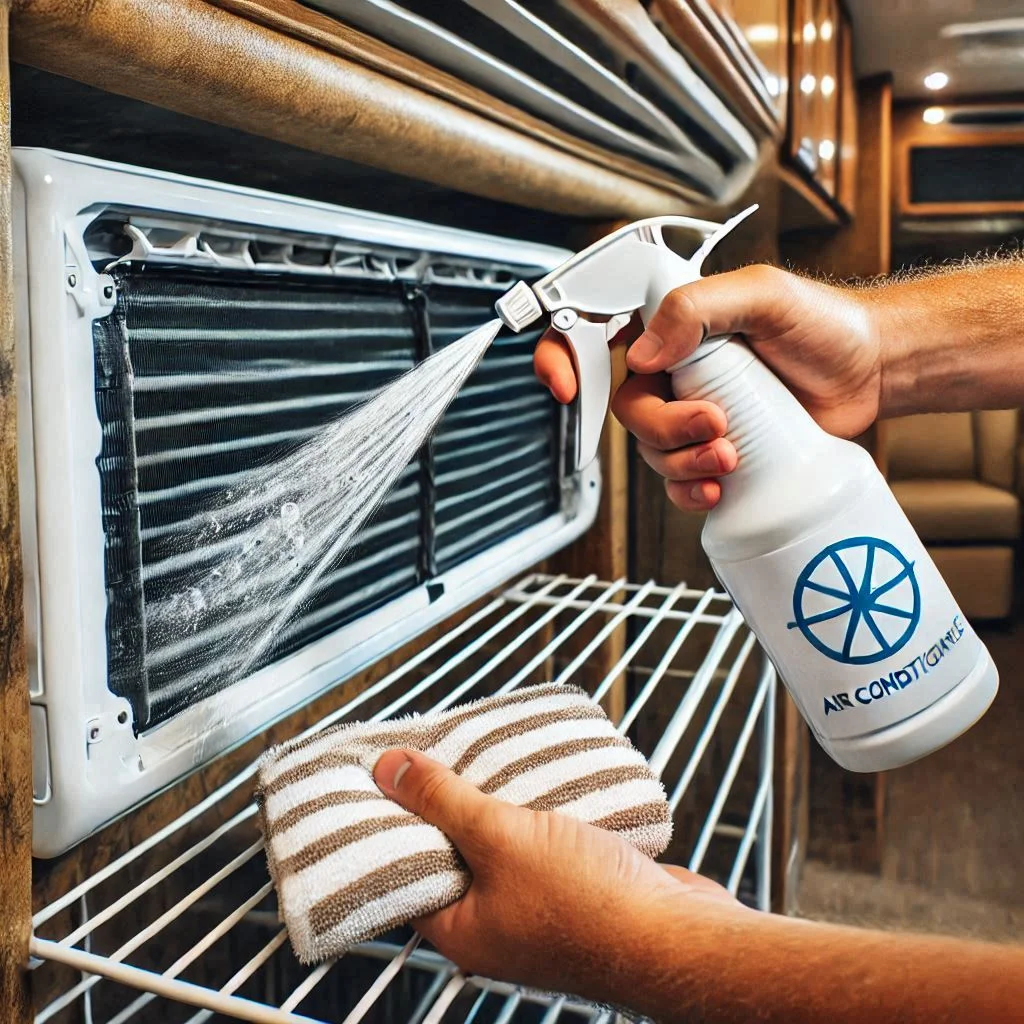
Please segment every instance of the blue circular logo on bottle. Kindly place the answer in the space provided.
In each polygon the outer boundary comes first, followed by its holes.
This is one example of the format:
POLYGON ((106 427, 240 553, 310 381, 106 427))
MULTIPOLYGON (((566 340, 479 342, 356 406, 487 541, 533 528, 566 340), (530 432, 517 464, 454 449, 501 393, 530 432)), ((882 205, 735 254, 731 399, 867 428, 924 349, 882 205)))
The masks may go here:
POLYGON ((830 545, 808 562, 798 578, 793 595, 793 621, 788 624, 790 629, 798 628, 811 645, 828 658, 845 664, 862 665, 882 661, 900 650, 910 639, 920 621, 921 601, 913 564, 891 543, 874 537, 854 537, 830 545))

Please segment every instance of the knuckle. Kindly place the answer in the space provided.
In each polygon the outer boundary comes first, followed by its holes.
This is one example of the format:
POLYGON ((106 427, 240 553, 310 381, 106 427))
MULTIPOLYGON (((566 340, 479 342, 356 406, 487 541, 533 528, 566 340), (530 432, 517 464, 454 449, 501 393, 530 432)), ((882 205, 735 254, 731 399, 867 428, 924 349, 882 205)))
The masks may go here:
POLYGON ((748 278, 751 286, 763 290, 775 290, 784 286, 788 276, 785 271, 768 264, 759 263, 744 268, 739 272, 748 278))
POLYGON ((659 313, 664 315, 677 325, 685 325, 698 318, 695 303, 684 285, 670 291, 662 301, 659 313))
POLYGON ((676 436, 672 424, 667 422, 662 418, 653 424, 651 430, 652 446, 663 453, 679 447, 681 442, 676 436))
POLYGON ((683 511, 687 511, 691 508, 685 498, 685 493, 682 489, 676 482, 669 480, 665 480, 664 487, 669 500, 678 508, 683 511))

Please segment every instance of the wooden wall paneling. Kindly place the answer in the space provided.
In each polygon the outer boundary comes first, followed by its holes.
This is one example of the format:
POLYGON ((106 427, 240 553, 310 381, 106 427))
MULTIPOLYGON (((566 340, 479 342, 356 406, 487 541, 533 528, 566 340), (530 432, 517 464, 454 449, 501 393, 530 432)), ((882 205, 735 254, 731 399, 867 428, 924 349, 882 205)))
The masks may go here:
POLYGON ((819 20, 823 0, 791 0, 789 32, 789 66, 787 140, 785 148, 785 162, 778 170, 780 201, 779 215, 781 230, 785 232, 832 229, 843 221, 841 210, 831 197, 814 180, 820 168, 819 149, 823 124, 820 114, 819 20))
POLYGON ((31 1019, 31 1001, 27 967, 31 920, 32 754, 23 606, 23 586, 18 489, 17 372, 15 349, 12 219, 12 168, 11 159, 8 36, 9 2, 0 0, 0 475, 0 709, 0 902, 4 908, 0 920, 0 1012, 4 1020, 25 1024, 31 1019))
POLYGON ((850 96, 844 113, 844 73, 848 81, 852 72, 852 52, 847 23, 839 0, 793 0, 790 45, 789 119, 786 152, 791 166, 783 168, 780 177, 783 199, 782 220, 785 231, 832 228, 848 220, 852 210, 846 207, 840 179, 840 163, 849 160, 848 141, 855 129, 850 117, 850 96))
POLYGON ((808 231, 787 233, 781 241, 782 256, 792 265, 813 272, 825 273, 842 279, 874 277, 889 272, 891 241, 891 188, 892 86, 889 76, 878 76, 858 82, 857 111, 856 218, 830 232, 808 231))
POLYGON ((665 174, 657 186, 623 172, 614 172, 381 73, 198 0, 152 0, 144 5, 128 0, 17 0, 12 17, 12 54, 20 62, 201 119, 484 197, 578 217, 642 217, 684 210, 694 194, 665 174))

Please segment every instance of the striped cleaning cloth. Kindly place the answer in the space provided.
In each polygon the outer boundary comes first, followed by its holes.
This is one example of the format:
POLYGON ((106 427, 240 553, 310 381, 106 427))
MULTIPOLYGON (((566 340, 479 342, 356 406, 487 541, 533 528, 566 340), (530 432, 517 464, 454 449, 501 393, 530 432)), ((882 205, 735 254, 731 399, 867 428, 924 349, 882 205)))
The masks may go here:
POLYGON ((441 713, 374 724, 358 723, 342 725, 268 751, 259 765, 257 796, 271 874, 277 890, 280 910, 299 961, 310 964, 342 953, 355 944, 452 903, 465 893, 471 879, 455 848, 440 830, 385 797, 373 781, 372 770, 382 751, 398 747, 421 750, 497 798, 534 809, 563 813, 618 833, 652 858, 665 850, 671 836, 671 818, 663 787, 628 739, 619 735, 598 704, 576 687, 546 684, 476 701, 441 713))

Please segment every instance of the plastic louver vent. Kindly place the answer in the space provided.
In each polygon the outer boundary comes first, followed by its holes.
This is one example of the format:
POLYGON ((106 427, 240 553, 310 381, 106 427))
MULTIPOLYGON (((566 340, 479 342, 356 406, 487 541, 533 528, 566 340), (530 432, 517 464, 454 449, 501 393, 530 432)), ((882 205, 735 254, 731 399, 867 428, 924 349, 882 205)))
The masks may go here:
MULTIPOLYGON (((103 430, 100 470, 106 544, 108 680, 111 690, 131 702, 136 730, 152 727, 236 681, 215 662, 216 639, 238 631, 237 611, 166 644, 145 609, 185 588, 196 573, 212 568, 237 537, 196 538, 194 524, 210 497, 242 480, 251 468, 279 458, 364 397, 414 364, 427 350, 450 342, 492 315, 493 290, 338 279, 288 277, 131 264, 117 269, 118 301, 114 314, 94 325, 97 407, 103 430)), ((536 334, 497 342, 445 419, 434 442, 409 469, 345 561, 330 567, 265 662, 278 660, 506 537, 558 510, 557 410, 533 379, 530 358, 536 334)))
POLYGON ((690 189, 705 196, 722 197, 730 191, 733 177, 741 177, 758 157, 753 135, 704 79, 658 30, 638 0, 628 5, 600 5, 591 0, 465 0, 443 4, 432 0, 303 0, 308 3, 511 104, 578 137, 668 171, 690 189))

